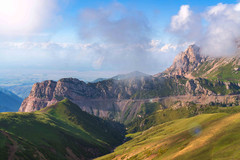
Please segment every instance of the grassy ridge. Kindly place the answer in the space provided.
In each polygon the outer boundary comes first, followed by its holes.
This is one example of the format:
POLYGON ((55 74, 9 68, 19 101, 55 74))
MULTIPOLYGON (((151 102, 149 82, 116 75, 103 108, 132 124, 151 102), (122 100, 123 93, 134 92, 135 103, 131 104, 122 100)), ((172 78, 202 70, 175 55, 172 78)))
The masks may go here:
MULTIPOLYGON (((75 159, 76 157, 90 159, 97 156, 108 153, 111 149, 113 147, 121 143, 124 136, 123 132, 124 130, 122 126, 116 123, 106 121, 83 112, 79 107, 67 100, 63 100, 55 105, 46 108, 40 111, 31 113, 0 113, 0 130, 7 135, 5 135, 0 133, 0 149, 1 151, 5 149, 11 150, 12 145, 13 142, 17 142, 17 149, 15 155, 16 158, 33 159, 75 159), (12 142, 10 141, 10 137, 14 141, 12 142)), ((6 152, 0 152, 0 158, 9 156, 10 153, 6 152)))
POLYGON ((183 107, 176 109, 169 108, 167 109, 163 109, 160 103, 146 103, 141 106, 141 110, 139 113, 137 118, 136 118, 131 122, 127 124, 126 125, 128 129, 127 132, 129 133, 133 133, 145 130, 153 126, 164 123, 170 121, 182 118, 187 118, 195 116, 200 114, 211 113, 229 113, 231 114, 240 112, 240 106, 228 107, 210 106, 206 105, 204 106, 200 106, 193 103, 189 103, 188 107, 183 107))
POLYGON ((108 155, 98 158, 98 160, 123 159, 132 159, 136 160, 145 159, 177 159, 181 160, 188 159, 194 159, 199 160, 206 159, 239 159, 240 157, 238 150, 240 147, 240 113, 231 114, 227 113, 216 113, 212 114, 204 114, 189 118, 185 118, 172 121, 168 122, 152 127, 146 131, 140 132, 133 134, 127 135, 133 139, 116 148, 114 152, 108 155))

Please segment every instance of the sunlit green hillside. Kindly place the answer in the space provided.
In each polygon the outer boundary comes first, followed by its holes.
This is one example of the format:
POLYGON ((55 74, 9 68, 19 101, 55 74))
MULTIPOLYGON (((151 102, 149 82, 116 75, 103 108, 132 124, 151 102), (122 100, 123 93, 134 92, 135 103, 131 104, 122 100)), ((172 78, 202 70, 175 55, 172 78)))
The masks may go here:
POLYGON ((46 108, 40 111, 31 113, 0 113, 0 159, 7 159, 7 157, 12 157, 15 159, 30 159, 28 160, 37 159, 76 159, 76 157, 83 159, 88 159, 105 154, 111 151, 112 148, 122 142, 124 135, 124 130, 122 126, 117 123, 110 122, 88 114, 89 113, 84 112, 77 106, 66 99, 54 105, 46 108))
POLYGON ((176 160, 189 160, 196 159, 194 160, 227 159, 240 159, 240 155, 239 151, 240 145, 240 113, 228 113, 224 113, 202 114, 194 117, 179 119, 163 123, 150 128, 144 131, 128 135, 129 139, 132 139, 122 145, 116 148, 114 152, 105 156, 98 158, 98 160, 122 159, 135 160, 149 159, 176 160))

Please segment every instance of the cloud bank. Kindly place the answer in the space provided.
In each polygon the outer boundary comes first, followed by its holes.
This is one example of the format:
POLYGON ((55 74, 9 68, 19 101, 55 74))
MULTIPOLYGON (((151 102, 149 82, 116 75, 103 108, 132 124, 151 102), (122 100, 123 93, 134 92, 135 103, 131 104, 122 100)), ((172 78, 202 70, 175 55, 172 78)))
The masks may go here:
POLYGON ((158 59, 153 58, 152 52, 150 52, 150 48, 152 48, 151 43, 152 28, 148 20, 143 13, 132 9, 128 9, 119 3, 114 3, 106 7, 94 9, 86 9, 81 11, 79 18, 79 35, 82 40, 86 42, 94 42, 96 47, 91 49, 93 49, 91 54, 95 55, 94 58, 93 67, 97 69, 104 68, 108 68, 126 70, 136 70, 147 71, 152 70, 157 68, 159 63, 158 59), (101 47, 100 44, 104 44, 101 47))
POLYGON ((181 41, 193 41, 201 47, 201 52, 204 54, 214 56, 231 56, 235 54, 237 49, 237 45, 236 43, 240 38, 240 3, 236 4, 224 4, 220 3, 215 6, 209 7, 205 12, 196 14, 191 10, 189 5, 182 5, 178 14, 172 17, 169 31, 179 37, 181 41))

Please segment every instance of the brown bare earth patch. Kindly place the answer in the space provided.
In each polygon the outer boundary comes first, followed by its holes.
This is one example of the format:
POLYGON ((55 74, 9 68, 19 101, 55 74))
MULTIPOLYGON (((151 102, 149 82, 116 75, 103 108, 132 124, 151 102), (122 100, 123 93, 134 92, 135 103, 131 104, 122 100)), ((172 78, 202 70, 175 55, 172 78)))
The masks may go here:
POLYGON ((68 155, 65 157, 69 160, 84 160, 84 158, 80 158, 75 155, 69 147, 67 147, 66 150, 68 155))
POLYGON ((47 160, 41 152, 37 150, 35 156, 36 157, 37 157, 41 160, 47 160))

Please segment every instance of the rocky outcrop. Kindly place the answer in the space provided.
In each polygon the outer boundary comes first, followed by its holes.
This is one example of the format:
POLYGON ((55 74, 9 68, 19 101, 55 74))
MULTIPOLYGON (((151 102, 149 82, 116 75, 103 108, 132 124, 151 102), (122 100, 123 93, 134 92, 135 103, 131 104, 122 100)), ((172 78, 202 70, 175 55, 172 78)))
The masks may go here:
POLYGON ((184 52, 182 52, 176 56, 173 63, 167 70, 162 73, 155 75, 156 76, 160 76, 164 75, 173 76, 177 75, 186 76, 190 73, 196 68, 203 62, 206 61, 207 57, 200 54, 200 49, 198 46, 194 45, 190 45, 184 52))
POLYGON ((203 87, 198 80, 192 79, 190 81, 189 79, 186 83, 186 88, 188 89, 188 93, 191 95, 197 96, 198 95, 205 95, 209 96, 216 95, 214 92, 208 89, 203 87))

